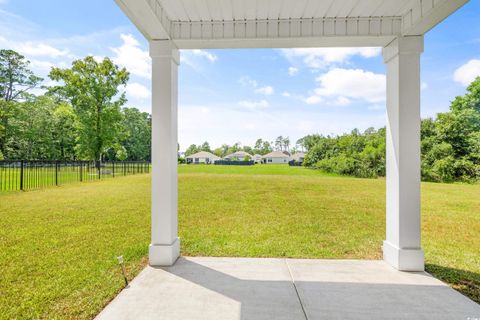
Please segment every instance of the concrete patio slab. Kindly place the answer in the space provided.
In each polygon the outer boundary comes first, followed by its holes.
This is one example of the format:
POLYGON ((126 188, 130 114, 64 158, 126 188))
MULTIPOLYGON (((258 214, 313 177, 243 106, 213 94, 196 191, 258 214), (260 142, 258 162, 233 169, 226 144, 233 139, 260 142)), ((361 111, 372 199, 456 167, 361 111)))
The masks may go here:
POLYGON ((185 258, 181 257, 173 267, 163 268, 146 267, 97 317, 98 320, 145 319, 295 319, 480 319, 480 306, 426 273, 415 273, 399 272, 382 261, 273 259, 251 258, 185 258))

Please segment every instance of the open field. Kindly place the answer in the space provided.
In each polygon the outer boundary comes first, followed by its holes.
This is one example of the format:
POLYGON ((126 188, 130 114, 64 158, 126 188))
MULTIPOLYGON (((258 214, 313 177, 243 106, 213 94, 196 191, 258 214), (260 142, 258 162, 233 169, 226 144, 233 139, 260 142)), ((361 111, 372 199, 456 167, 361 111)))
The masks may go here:
MULTIPOLYGON (((115 257, 124 254, 130 279, 139 272, 146 262, 150 230, 150 175, 138 175, 86 184, 74 184, 34 191, 0 194, 0 315, 0 319, 90 319, 122 289, 123 281, 115 257)), ((179 167, 179 216, 183 255, 377 259, 381 257, 380 247, 385 233, 385 181, 381 179, 363 179, 328 176, 308 169, 283 166, 223 167, 195 165, 179 167)), ((427 270, 478 302, 480 295, 480 185, 423 183, 422 189, 423 246, 426 254, 427 270)))

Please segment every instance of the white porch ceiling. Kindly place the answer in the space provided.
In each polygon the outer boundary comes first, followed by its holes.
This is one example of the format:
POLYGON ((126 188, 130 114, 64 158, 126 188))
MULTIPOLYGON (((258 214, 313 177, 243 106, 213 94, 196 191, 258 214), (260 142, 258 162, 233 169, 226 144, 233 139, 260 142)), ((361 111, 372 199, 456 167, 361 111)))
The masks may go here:
POLYGON ((384 46, 397 36, 422 35, 451 14, 469 0, 115 0, 148 40, 172 39, 179 48, 297 47, 330 46, 384 46))

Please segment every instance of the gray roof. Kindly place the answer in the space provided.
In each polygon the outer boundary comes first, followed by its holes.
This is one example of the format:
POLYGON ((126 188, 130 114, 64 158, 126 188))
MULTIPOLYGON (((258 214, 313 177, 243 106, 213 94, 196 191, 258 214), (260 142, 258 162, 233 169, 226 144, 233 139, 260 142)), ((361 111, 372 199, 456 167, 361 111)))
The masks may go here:
POLYGON ((263 158, 290 158, 289 156, 285 154, 281 151, 273 151, 263 156, 263 158))
POLYGON ((224 157, 227 158, 238 157, 242 157, 242 158, 246 156, 253 157, 252 155, 246 152, 242 151, 239 151, 235 152, 224 157))
POLYGON ((199 152, 185 157, 188 158, 208 158, 218 160, 222 159, 221 158, 217 156, 212 153, 204 151, 201 151, 199 152))
POLYGON ((305 153, 303 152, 296 152, 296 153, 292 155, 292 158, 296 160, 301 159, 299 158, 303 158, 305 157, 305 153))

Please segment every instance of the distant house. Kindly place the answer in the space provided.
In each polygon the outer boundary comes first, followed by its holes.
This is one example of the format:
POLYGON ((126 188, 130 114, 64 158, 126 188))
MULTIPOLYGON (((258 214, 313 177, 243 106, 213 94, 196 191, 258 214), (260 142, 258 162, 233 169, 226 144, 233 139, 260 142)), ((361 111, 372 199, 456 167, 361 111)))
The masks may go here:
POLYGON ((253 157, 254 162, 257 164, 263 163, 262 162, 262 155, 258 154, 254 154, 253 157))
POLYGON ((293 160, 297 163, 303 164, 305 156, 305 153, 303 152, 297 152, 291 156, 291 160, 293 160))
POLYGON ((286 164, 289 162, 290 158, 290 156, 289 156, 284 153, 280 151, 274 151, 272 152, 267 154, 262 157, 263 159, 263 163, 268 164, 286 164))
POLYGON ((242 151, 238 151, 224 157, 225 160, 235 160, 244 161, 245 159, 246 158, 250 158, 248 159, 253 160, 253 156, 250 154, 246 152, 242 151))
POLYGON ((186 157, 186 163, 189 164, 212 164, 217 160, 221 160, 221 158, 209 152, 203 151, 190 155, 186 157))

